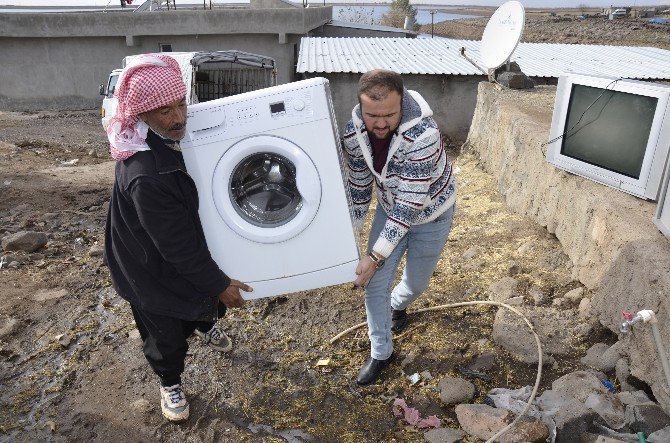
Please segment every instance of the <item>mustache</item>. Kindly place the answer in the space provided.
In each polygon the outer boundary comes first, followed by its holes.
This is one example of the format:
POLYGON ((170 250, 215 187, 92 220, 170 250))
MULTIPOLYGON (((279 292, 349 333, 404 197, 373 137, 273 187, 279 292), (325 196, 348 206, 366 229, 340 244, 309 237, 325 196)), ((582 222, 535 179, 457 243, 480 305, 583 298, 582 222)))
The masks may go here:
POLYGON ((170 131, 174 131, 184 129, 185 127, 186 122, 182 122, 184 123, 179 123, 175 124, 169 128, 170 131))

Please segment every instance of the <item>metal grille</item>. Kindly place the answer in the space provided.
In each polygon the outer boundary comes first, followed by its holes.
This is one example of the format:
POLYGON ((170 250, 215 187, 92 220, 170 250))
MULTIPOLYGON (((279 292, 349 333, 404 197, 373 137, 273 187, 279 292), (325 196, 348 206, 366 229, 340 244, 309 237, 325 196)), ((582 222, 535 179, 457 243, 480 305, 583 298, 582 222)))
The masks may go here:
POLYGON ((272 69, 262 68, 245 68, 221 70, 218 69, 214 70, 201 69, 196 72, 196 91, 199 102, 203 102, 272 86, 274 85, 274 77, 272 69))

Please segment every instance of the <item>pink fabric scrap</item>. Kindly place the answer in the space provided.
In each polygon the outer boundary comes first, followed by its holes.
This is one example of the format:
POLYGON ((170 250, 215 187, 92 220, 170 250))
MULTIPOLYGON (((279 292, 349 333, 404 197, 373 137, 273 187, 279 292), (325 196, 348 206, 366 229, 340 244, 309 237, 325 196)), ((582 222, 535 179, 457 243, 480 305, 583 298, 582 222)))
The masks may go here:
POLYGON ((414 408, 409 407, 403 399, 395 398, 393 406, 393 412, 396 417, 403 417, 408 424, 421 428, 434 427, 436 428, 441 426, 441 420, 434 415, 424 419, 421 418, 418 410, 414 408))

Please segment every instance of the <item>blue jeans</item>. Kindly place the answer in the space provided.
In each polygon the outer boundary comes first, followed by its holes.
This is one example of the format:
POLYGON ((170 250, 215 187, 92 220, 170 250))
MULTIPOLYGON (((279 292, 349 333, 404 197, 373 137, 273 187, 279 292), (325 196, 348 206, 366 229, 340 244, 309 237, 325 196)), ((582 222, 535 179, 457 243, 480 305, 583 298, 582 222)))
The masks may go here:
MULTIPOLYGON (((455 207, 452 206, 435 220, 425 224, 411 226, 409 230, 387 259, 383 268, 376 271, 365 289, 365 302, 372 359, 384 360, 389 358, 393 350, 391 326, 391 309, 402 310, 407 308, 427 287, 446 243, 452 225, 455 207), (400 261, 405 252, 407 253, 405 266, 401 280, 395 288, 390 292, 400 261)), ((382 207, 377 205, 368 243, 368 253, 384 227, 387 217, 382 207)))

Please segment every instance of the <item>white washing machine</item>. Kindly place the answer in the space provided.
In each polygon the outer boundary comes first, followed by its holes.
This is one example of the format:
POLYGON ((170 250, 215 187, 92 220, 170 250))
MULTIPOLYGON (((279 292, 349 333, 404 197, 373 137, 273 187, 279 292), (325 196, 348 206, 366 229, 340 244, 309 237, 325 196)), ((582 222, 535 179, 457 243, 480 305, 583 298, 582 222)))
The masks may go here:
POLYGON ((217 263, 226 274, 253 287, 253 292, 243 294, 246 299, 272 296, 354 281, 359 257, 359 248, 353 226, 338 132, 327 79, 315 78, 189 106, 186 136, 181 145, 187 169, 197 186, 199 195, 199 212, 210 252, 217 263))

